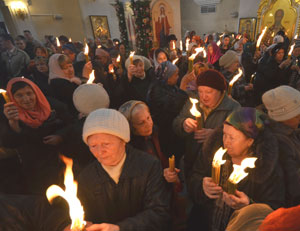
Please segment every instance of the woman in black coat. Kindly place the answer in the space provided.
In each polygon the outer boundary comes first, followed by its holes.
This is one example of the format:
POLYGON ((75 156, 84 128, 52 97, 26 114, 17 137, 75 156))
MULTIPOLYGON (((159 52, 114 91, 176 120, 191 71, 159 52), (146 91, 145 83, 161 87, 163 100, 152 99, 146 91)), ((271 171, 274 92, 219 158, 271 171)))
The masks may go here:
POLYGON ((58 154, 59 145, 63 142, 67 124, 71 122, 70 116, 67 112, 65 105, 55 100, 51 99, 47 100, 39 88, 32 82, 25 78, 14 78, 8 83, 7 92, 12 102, 4 104, 4 113, 7 119, 2 138, 3 146, 9 148, 17 148, 22 161, 22 174, 25 187, 22 193, 39 193, 44 194, 48 186, 55 183, 59 183, 60 177, 61 165, 58 154))
MULTIPOLYGON (((196 230, 197 222, 205 226, 205 230, 225 230, 228 223, 233 212, 254 203, 263 203, 275 209, 286 205, 287 200, 286 196, 289 190, 285 186, 285 178, 282 164, 280 161, 281 156, 285 154, 281 148, 284 144, 276 138, 272 131, 268 128, 266 116, 252 108, 242 108, 232 113, 226 120, 223 129, 216 130, 205 143, 202 151, 199 155, 188 184, 188 190, 194 203, 194 207, 190 219, 190 230, 196 230), (240 165, 243 160, 250 157, 256 157, 255 168, 249 168, 245 171, 250 174, 237 184, 237 189, 233 196, 226 193, 228 188, 227 181, 233 169, 233 164, 240 165), (212 169, 212 160, 217 149, 223 146, 228 150, 224 157, 226 163, 221 166, 221 174, 219 186, 212 181, 211 175, 212 169), (203 214, 201 221, 199 219, 199 214, 203 214)), ((289 151, 286 145, 284 150, 289 151)))
POLYGON ((162 143, 163 152, 170 156, 173 154, 177 154, 178 156, 183 153, 183 144, 175 134, 172 129, 172 124, 174 119, 178 115, 185 103, 188 98, 188 96, 186 92, 178 88, 176 84, 178 79, 178 68, 169 61, 161 63, 155 72, 156 79, 151 85, 148 92, 147 98, 147 102, 154 122, 158 127, 163 138, 162 143))

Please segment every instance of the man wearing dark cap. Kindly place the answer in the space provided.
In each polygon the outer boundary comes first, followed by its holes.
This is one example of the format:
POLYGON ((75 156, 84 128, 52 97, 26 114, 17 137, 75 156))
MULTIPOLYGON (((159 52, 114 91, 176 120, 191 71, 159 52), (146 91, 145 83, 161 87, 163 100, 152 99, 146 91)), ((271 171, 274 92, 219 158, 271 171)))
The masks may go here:
POLYGON ((200 74, 197 78, 198 94, 190 95, 191 98, 197 99, 200 101, 196 105, 198 111, 201 112, 201 116, 203 128, 197 131, 197 122, 190 112, 193 104, 188 100, 180 113, 173 122, 173 128, 176 134, 186 139, 186 147, 184 160, 185 164, 184 167, 186 180, 189 178, 192 168, 203 142, 205 141, 214 129, 222 125, 226 118, 231 112, 240 107, 240 104, 231 98, 227 96, 227 85, 224 76, 218 71, 210 69, 200 74))

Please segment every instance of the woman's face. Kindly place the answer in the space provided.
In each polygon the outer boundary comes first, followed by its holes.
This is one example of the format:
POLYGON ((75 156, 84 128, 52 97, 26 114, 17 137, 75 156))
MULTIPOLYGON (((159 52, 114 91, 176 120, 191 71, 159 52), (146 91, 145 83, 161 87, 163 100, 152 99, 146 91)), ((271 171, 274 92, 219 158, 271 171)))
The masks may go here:
POLYGON ((38 71, 43 73, 47 73, 49 69, 47 64, 43 62, 36 62, 36 67, 38 71))
POLYGON ((223 43, 225 46, 229 45, 230 40, 227 36, 226 39, 225 37, 223 43))
POLYGON ((300 123, 300 115, 298 115, 288 120, 284 121, 282 121, 282 123, 293 129, 297 129, 300 123))
POLYGON ((64 64, 62 68, 62 69, 64 73, 67 78, 73 78, 74 76, 74 68, 72 64, 70 63, 66 63, 68 64, 64 64))
POLYGON ((135 77, 139 78, 143 78, 145 76, 144 67, 144 63, 141 61, 139 62, 135 65, 136 68, 135 77))
POLYGON ((38 48, 37 47, 35 55, 38 57, 39 56, 41 56, 47 58, 47 55, 46 54, 42 49, 38 48))
POLYGON ((213 47, 212 46, 208 46, 208 48, 207 49, 209 54, 212 55, 213 53, 213 47))
POLYGON ((30 86, 25 86, 25 87, 18 90, 13 94, 13 96, 16 102, 19 106, 25 110, 32 111, 35 109, 36 103, 36 95, 30 86))
POLYGON ((152 118, 149 112, 146 108, 143 107, 136 110, 137 111, 133 110, 132 115, 132 124, 133 132, 135 135, 142 136, 147 137, 145 136, 150 136, 152 133, 153 127, 153 123, 152 118))
POLYGON ((179 73, 178 68, 170 78, 169 77, 167 82, 169 86, 170 85, 173 86, 177 84, 178 78, 179 78, 178 73, 178 71, 179 73))
POLYGON ((238 70, 239 66, 240 66, 239 61, 237 61, 232 64, 231 65, 228 69, 233 73, 238 70))
POLYGON ((120 54, 125 55, 126 54, 126 50, 124 45, 122 43, 119 47, 119 50, 120 54))
POLYGON ((280 49, 276 54, 275 57, 275 61, 276 59, 277 63, 281 63, 284 57, 284 49, 280 49))
POLYGON ((210 108, 214 108, 216 106, 220 99, 222 94, 221 93, 220 91, 210 87, 206 86, 199 86, 198 89, 198 94, 200 98, 201 103, 203 103, 206 107, 210 108))
POLYGON ((88 137, 87 142, 90 150, 97 160, 102 164, 108 166, 114 166, 118 164, 122 159, 125 151, 125 143, 123 140, 116 136, 104 133, 98 133, 88 137))
POLYGON ((251 138, 248 138, 239 130, 230 125, 224 124, 223 133, 223 140, 224 148, 228 149, 227 150, 227 152, 232 158, 239 159, 245 157, 246 157, 247 154, 249 149, 253 143, 255 141, 251 138))
POLYGON ((157 57, 157 62, 160 64, 166 61, 167 61, 167 57, 165 53, 164 52, 160 52, 157 57))

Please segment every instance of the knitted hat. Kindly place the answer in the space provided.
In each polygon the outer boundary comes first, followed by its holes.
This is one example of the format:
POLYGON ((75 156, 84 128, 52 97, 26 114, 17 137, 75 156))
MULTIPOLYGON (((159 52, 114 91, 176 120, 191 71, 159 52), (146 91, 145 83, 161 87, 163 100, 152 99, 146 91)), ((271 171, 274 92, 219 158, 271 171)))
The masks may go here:
MULTIPOLYGON (((133 57, 133 61, 138 59, 142 61, 143 61, 144 65, 144 70, 146 71, 152 66, 150 60, 147 58, 143 56, 135 55, 133 57)), ((128 67, 130 64, 130 57, 128 57, 125 63, 125 68, 128 69, 128 67)))
POLYGON ((239 60, 238 56, 236 52, 231 50, 228 50, 219 60, 219 62, 220 66, 225 68, 225 69, 229 68, 232 64, 239 61, 239 60))
POLYGON ((131 122, 132 117, 132 113, 134 109, 137 105, 142 104, 146 106, 144 107, 147 107, 148 109, 148 107, 144 102, 135 100, 131 100, 126 102, 120 106, 119 111, 120 112, 126 117, 129 122, 131 122))
POLYGON ((225 79, 223 75, 219 72, 215 70, 209 69, 209 70, 202 72, 197 78, 197 86, 207 86, 215 89, 221 91, 225 91, 227 87, 227 84, 225 79))
POLYGON ((273 39, 273 43, 278 44, 279 43, 283 43, 284 42, 284 38, 280 35, 276 35, 273 39))
POLYGON ((300 92, 297 90, 291 87, 287 86, 281 86, 274 89, 268 91, 263 94, 262 99, 263 102, 268 111, 268 113, 269 117, 276 121, 283 121, 288 120, 297 116, 300 114, 300 92))
POLYGON ((245 107, 241 107, 243 108, 238 109, 233 112, 226 118, 225 123, 230 125, 234 127, 244 133, 247 137, 255 139, 258 135, 260 131, 264 128, 264 118, 265 116, 259 111, 254 108, 245 107))
POLYGON ((83 84, 76 88, 76 89, 73 94, 73 101, 74 105, 78 111, 86 115, 90 114, 93 111, 97 109, 104 108, 108 108, 110 102, 109 97, 106 91, 101 85, 97 84, 83 84))
POLYGON ((85 121, 83 128, 83 140, 87 145, 87 140, 89 136, 100 133, 104 133, 116 136, 120 138, 126 142, 127 144, 130 140, 130 131, 129 124, 127 120, 124 115, 123 115, 119 112, 113 109, 97 109, 89 114, 85 121))

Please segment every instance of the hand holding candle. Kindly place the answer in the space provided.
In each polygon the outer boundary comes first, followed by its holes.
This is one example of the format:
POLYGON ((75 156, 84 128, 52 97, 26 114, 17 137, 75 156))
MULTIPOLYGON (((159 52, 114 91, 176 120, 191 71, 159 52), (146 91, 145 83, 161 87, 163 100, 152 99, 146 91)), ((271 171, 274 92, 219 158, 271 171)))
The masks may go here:
POLYGON ((199 130, 203 128, 202 120, 201 115, 201 113, 197 110, 196 105, 199 101, 196 99, 190 98, 190 100, 193 105, 191 109, 190 108, 190 113, 194 116, 196 117, 197 123, 197 130, 199 130))
POLYGON ((212 164, 212 179, 214 183, 218 185, 220 181, 220 175, 221 165, 225 164, 226 160, 223 160, 223 155, 226 153, 227 149, 223 149, 221 146, 216 153, 215 153, 212 164))

